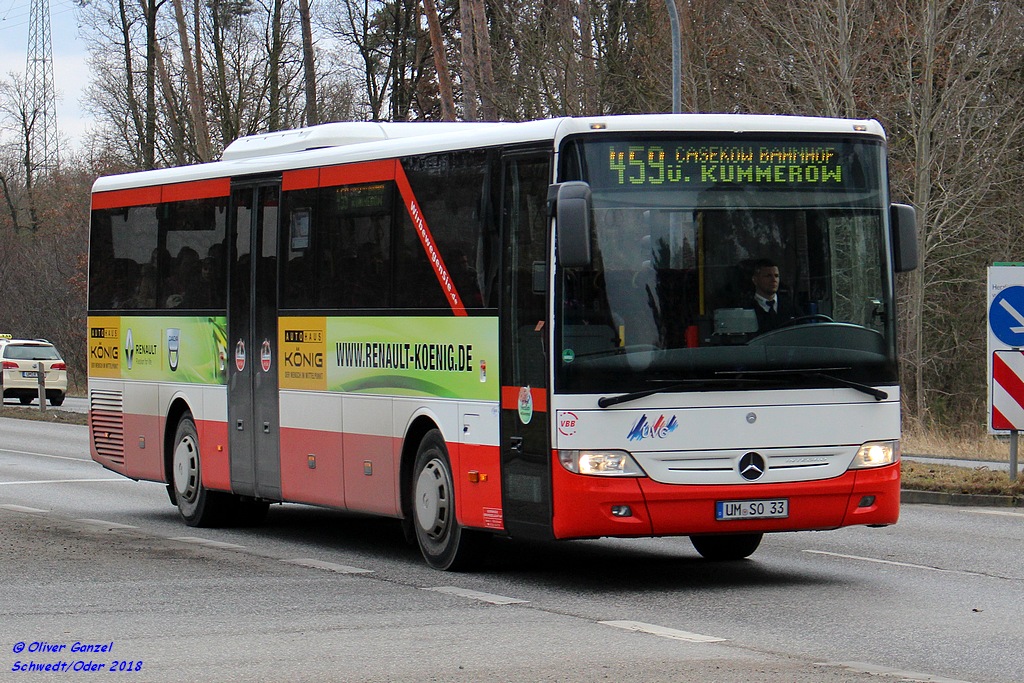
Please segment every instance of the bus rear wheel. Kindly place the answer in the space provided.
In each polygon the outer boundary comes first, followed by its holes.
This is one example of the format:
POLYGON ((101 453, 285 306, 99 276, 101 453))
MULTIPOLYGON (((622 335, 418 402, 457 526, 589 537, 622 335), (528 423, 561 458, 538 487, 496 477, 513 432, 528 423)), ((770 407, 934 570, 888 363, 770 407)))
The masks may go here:
POLYGON ((419 548, 428 565, 436 569, 455 571, 470 569, 479 559, 480 551, 486 537, 479 533, 464 529, 457 521, 453 477, 445 443, 439 431, 435 429, 427 433, 421 442, 414 462, 411 496, 412 525, 419 548))
POLYGON ((195 424, 190 415, 186 415, 179 421, 173 442, 172 461, 172 483, 177 504, 180 513, 187 525, 194 527, 209 527, 221 525, 226 519, 229 505, 227 494, 207 490, 202 483, 201 461, 198 435, 195 424))
POLYGON ((690 537, 691 542, 699 554, 707 560, 716 561, 733 561, 747 558, 756 551, 763 537, 762 532, 752 534, 731 534, 694 536, 690 537))

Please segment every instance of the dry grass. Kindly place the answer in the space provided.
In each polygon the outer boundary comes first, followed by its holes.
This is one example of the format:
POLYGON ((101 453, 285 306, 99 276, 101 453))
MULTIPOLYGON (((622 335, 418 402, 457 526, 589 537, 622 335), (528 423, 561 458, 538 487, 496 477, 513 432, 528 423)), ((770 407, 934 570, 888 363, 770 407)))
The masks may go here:
POLYGON ((1018 473, 1017 482, 1011 482, 1007 472, 985 468, 970 468, 953 465, 931 464, 902 460, 902 488, 912 490, 981 495, 1024 496, 1024 478, 1018 473))
MULTIPOLYGON (((904 429, 901 440, 902 453, 925 456, 999 462, 1009 462, 1009 442, 1007 437, 995 437, 988 434, 984 426, 970 426, 955 430, 929 431, 908 427, 904 429)), ((1024 444, 1020 449, 1024 453, 1024 444)))
POLYGON ((56 423, 83 425, 87 424, 87 416, 83 413, 70 412, 52 408, 48 406, 45 414, 37 407, 0 407, 0 417, 32 420, 56 423))

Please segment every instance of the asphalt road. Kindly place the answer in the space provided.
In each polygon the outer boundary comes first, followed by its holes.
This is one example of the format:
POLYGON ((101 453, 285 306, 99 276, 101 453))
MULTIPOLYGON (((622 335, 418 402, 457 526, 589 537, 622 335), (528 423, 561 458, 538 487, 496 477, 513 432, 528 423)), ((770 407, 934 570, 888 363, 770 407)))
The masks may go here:
POLYGON ((128 481, 88 461, 86 428, 0 418, 0 680, 51 679, 55 674, 24 671, 25 666, 66 663, 71 681, 107 676, 134 681, 808 681, 960 681, 1006 683, 1024 680, 1024 513, 1015 510, 907 505, 896 527, 769 536, 750 561, 713 565, 700 560, 686 539, 607 540, 553 544, 496 542, 485 570, 471 575, 431 571, 403 540, 396 522, 298 506, 273 506, 267 525, 258 529, 197 530, 181 524, 161 485, 128 481), (109 652, 72 652, 76 642, 109 648, 109 652), (74 671, 75 662, 90 663, 99 671, 74 671), (140 670, 109 672, 111 666, 140 670))

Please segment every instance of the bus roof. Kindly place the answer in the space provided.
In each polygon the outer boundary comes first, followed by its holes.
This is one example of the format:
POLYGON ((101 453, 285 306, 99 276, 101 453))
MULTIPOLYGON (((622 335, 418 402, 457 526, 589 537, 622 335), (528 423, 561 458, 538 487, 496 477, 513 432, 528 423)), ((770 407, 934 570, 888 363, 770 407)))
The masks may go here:
POLYGON ((93 193, 221 178, 246 176, 458 149, 479 148, 550 141, 552 151, 568 135, 631 131, 640 132, 671 131, 713 133, 795 133, 863 135, 885 139, 884 131, 878 121, 794 116, 727 114, 650 114, 549 119, 517 123, 430 122, 342 122, 238 138, 226 148, 221 160, 209 163, 101 177, 94 182, 93 193))

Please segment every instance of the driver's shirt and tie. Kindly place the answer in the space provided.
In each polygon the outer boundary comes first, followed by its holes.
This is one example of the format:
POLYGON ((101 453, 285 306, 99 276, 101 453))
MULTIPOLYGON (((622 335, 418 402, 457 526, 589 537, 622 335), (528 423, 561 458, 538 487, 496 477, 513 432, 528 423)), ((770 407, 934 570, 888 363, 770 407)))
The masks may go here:
POLYGON ((755 293, 754 297, 756 302, 760 307, 763 312, 770 316, 777 316, 777 300, 774 296, 771 300, 765 298, 760 295, 755 293))
POLYGON ((759 331, 764 332, 778 327, 794 317, 794 312, 791 307, 787 307, 781 306, 777 296, 770 299, 763 297, 755 292, 754 297, 755 308, 759 326, 759 331))

